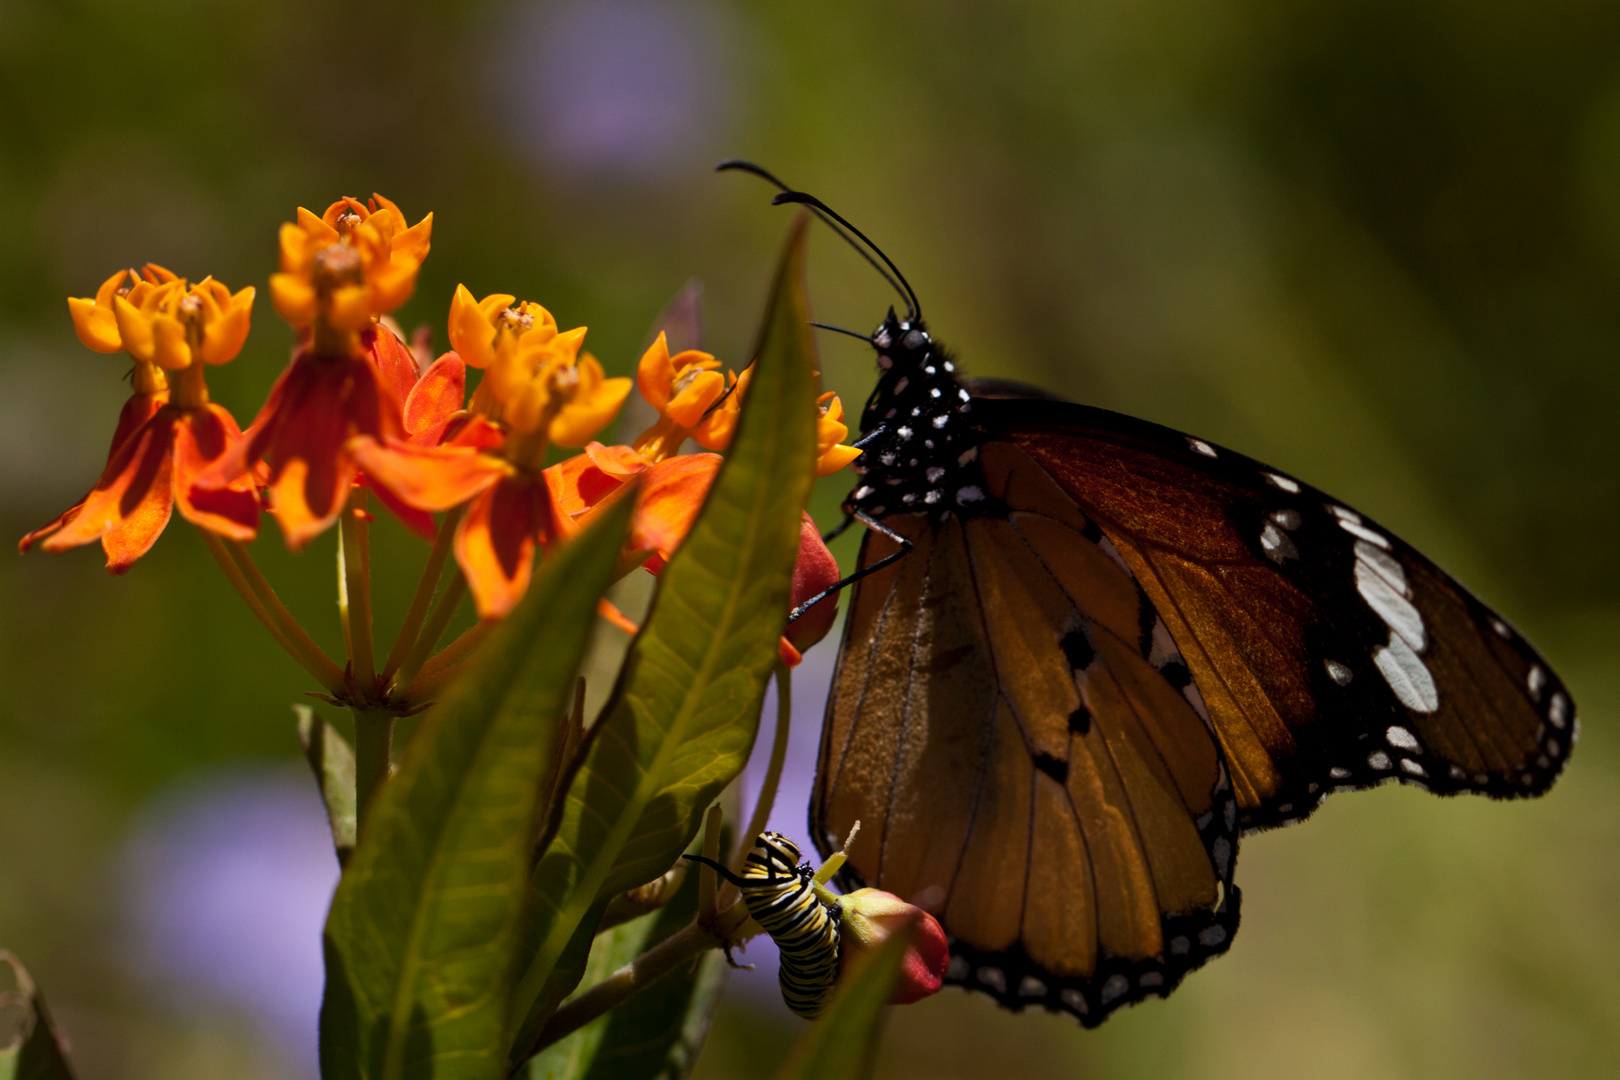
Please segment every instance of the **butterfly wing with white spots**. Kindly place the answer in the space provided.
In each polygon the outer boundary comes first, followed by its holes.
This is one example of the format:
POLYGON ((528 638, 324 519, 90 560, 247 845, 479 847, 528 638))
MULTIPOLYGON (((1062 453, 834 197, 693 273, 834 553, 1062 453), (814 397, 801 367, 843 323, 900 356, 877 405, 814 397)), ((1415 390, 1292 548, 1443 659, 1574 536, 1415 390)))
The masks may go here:
POLYGON ((1562 768, 1576 731, 1569 693, 1547 663, 1521 635, 1432 562, 1374 522, 1310 487, 1243 455, 1153 424, 1081 405, 1041 402, 985 402, 978 423, 1031 456, 1113 540, 1179 646, 1226 751, 1246 831, 1287 823, 1308 815, 1328 791, 1363 788, 1394 779, 1442 794, 1472 791, 1498 797, 1535 796, 1547 790, 1562 768))

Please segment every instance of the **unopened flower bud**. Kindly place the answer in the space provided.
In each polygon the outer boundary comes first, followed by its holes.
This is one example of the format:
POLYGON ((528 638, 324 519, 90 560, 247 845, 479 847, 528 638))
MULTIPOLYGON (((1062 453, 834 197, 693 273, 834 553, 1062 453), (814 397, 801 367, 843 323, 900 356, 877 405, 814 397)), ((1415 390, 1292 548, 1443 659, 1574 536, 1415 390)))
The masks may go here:
MULTIPOLYGON (((795 566, 789 606, 790 611, 839 581, 839 569, 836 561, 822 540, 817 525, 807 512, 802 515, 799 551, 795 566)), ((784 635, 801 654, 825 637, 835 620, 837 611, 837 596, 829 596, 812 607, 787 627, 784 635)))
POLYGON ((861 955, 874 950, 896 932, 913 926, 913 937, 904 957, 891 1004, 909 1004, 934 994, 941 988, 950 959, 948 942, 940 925, 932 915, 890 893, 872 888, 862 888, 842 897, 840 902, 841 968, 845 969, 861 955))

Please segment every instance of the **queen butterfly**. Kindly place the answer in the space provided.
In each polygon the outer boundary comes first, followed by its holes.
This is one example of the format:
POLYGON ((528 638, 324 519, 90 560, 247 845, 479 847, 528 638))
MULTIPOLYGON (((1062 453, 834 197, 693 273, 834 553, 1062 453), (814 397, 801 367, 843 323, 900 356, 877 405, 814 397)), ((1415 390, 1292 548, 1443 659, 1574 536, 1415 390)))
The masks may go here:
POLYGON ((1438 793, 1530 798, 1546 791, 1562 769, 1578 731, 1564 683, 1519 632, 1438 567, 1371 519, 1284 472, 1183 432, 1003 383, 965 379, 925 326, 914 292, 888 257, 824 204, 746 163, 730 162, 780 186, 779 202, 805 203, 870 260, 906 301, 869 336, 881 374, 861 417, 860 482, 845 502, 846 519, 867 525, 828 702, 810 814, 812 837, 825 855, 856 819, 866 823, 846 863, 846 883, 875 885, 933 911, 952 940, 948 981, 990 994, 1005 1007, 1045 1006, 1095 1027, 1117 1008, 1172 990, 1185 974, 1230 947, 1242 900, 1233 880, 1239 835, 1304 820, 1328 794, 1396 781, 1438 793))

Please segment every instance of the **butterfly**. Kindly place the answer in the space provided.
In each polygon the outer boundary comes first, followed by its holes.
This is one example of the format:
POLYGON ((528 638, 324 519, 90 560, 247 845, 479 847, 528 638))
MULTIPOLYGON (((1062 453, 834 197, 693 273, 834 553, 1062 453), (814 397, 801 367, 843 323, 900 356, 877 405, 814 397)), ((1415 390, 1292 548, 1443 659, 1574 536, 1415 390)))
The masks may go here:
POLYGON ((865 337, 875 351, 880 376, 861 417, 860 481, 845 503, 846 519, 867 525, 827 708, 810 811, 811 837, 825 856, 859 819, 845 884, 881 887, 933 912, 952 940, 948 982, 988 993, 1004 1006, 1069 1012, 1088 1028, 1149 995, 1166 996, 1187 973, 1230 948, 1242 906, 1234 876, 1240 835, 1304 820, 1328 794, 1396 781, 1435 792, 1528 798, 1546 792, 1563 767, 1578 730, 1568 691, 1539 653, 1498 614, 1389 530, 1308 484, 1232 450, 1170 428, 1004 383, 966 379, 923 321, 915 294, 889 258, 825 205, 751 166, 784 190, 775 201, 802 203, 867 246, 908 307, 865 337))

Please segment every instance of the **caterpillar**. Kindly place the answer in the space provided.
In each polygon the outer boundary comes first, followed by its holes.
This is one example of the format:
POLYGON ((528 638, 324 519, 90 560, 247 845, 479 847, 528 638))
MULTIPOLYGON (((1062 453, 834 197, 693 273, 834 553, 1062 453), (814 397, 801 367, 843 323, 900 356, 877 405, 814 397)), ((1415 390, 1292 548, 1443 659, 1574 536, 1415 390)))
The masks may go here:
POLYGON ((818 898, 811 884, 813 873, 793 841, 779 833, 767 831, 760 834, 749 853, 740 876, 703 856, 687 855, 683 857, 707 865, 740 889, 748 912, 775 941, 781 954, 779 981, 784 1001, 792 1012, 806 1019, 816 1019, 828 1003, 838 972, 840 945, 837 900, 830 905, 818 898))

